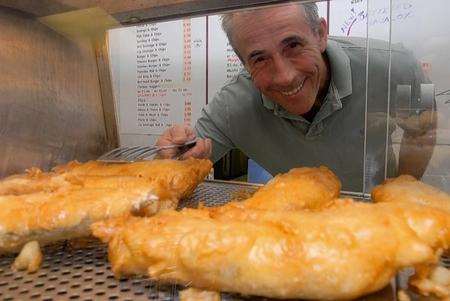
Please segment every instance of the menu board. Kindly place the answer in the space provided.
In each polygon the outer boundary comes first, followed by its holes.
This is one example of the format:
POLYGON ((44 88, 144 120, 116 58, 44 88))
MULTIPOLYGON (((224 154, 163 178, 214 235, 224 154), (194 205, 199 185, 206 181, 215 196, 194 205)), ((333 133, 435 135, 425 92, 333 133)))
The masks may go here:
POLYGON ((113 63, 113 76, 118 97, 120 132, 124 134, 160 134, 168 127, 174 124, 183 124, 192 125, 193 120, 197 119, 200 112, 206 101, 206 82, 205 78, 206 60, 205 56, 206 46, 206 18, 199 18, 141 25, 133 27, 117 29, 110 31, 109 36, 111 59, 113 63))

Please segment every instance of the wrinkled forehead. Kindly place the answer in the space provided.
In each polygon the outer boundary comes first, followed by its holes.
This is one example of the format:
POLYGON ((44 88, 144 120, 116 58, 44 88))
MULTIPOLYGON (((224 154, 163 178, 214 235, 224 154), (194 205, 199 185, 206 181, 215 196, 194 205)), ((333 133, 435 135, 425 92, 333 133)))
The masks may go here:
POLYGON ((297 18, 301 20, 306 20, 305 12, 303 6, 300 4, 286 4, 284 5, 279 5, 274 7, 262 8, 247 10, 240 11, 231 13, 231 22, 236 34, 241 29, 247 25, 253 23, 258 23, 258 21, 265 20, 269 19, 274 21, 273 23, 280 21, 288 17, 292 17, 297 18))
POLYGON ((287 12, 296 12, 300 16, 304 17, 304 9, 302 5, 297 3, 290 3, 268 7, 257 8, 238 11, 232 13, 234 18, 242 18, 247 19, 251 17, 264 17, 270 15, 276 15, 280 13, 287 12))
POLYGON ((283 35, 293 34, 302 35, 307 35, 311 33, 310 27, 307 23, 303 7, 297 4, 291 4, 282 6, 239 12, 233 14, 231 19, 232 27, 232 44, 243 56, 248 48, 261 47, 264 45, 270 45, 274 43, 278 43, 277 39, 284 39, 283 35))

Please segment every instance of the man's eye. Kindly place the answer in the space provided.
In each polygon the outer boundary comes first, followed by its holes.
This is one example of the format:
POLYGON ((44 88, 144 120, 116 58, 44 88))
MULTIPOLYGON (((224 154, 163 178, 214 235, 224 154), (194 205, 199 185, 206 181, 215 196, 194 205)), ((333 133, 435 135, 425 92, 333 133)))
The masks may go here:
POLYGON ((288 44, 288 47, 293 48, 295 48, 301 46, 300 43, 296 42, 292 42, 288 44))
POLYGON ((252 61, 252 65, 257 66, 261 65, 265 62, 266 58, 262 56, 258 57, 255 57, 252 61))

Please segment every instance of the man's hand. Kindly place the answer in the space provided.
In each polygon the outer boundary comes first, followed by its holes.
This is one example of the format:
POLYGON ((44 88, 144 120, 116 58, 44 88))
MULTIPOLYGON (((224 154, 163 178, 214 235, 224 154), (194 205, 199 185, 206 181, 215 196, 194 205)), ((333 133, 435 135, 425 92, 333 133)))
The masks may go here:
MULTIPOLYGON (((188 141, 196 138, 195 132, 189 127, 185 125, 176 125, 166 130, 165 130, 156 143, 157 146, 165 146, 175 144, 182 144, 188 141)), ((190 149, 185 153, 181 157, 181 159, 185 159, 189 157, 200 158, 210 158, 212 151, 212 145, 210 139, 206 138, 207 139, 197 139, 195 146, 190 149)), ((175 157, 178 153, 178 148, 171 148, 163 150, 158 153, 158 158, 171 158, 175 157)))
POLYGON ((399 154, 399 166, 398 168, 399 174, 409 174, 414 176, 418 179, 422 178, 430 161, 436 144, 437 114, 435 111, 424 111, 418 115, 414 115, 399 122, 404 132, 401 142, 399 154))

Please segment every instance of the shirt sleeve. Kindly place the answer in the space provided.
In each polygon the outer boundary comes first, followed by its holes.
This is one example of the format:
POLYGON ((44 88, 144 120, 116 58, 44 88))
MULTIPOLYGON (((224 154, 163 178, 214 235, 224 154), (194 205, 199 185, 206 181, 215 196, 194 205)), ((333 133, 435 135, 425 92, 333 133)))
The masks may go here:
POLYGON ((430 86, 431 82, 424 73, 420 63, 409 50, 403 52, 395 53, 392 58, 392 66, 391 97, 393 101, 391 101, 391 116, 396 120, 397 124, 401 128, 407 133, 414 136, 425 132, 434 126, 433 117, 433 113, 436 107, 436 102, 434 96, 434 89, 430 86))
POLYGON ((230 138, 229 109, 227 105, 227 93, 222 90, 216 94, 211 103, 202 109, 201 116, 196 123, 195 130, 198 137, 211 139, 212 143, 212 156, 210 159, 214 162, 216 162, 230 150, 236 147, 235 146, 230 138))

